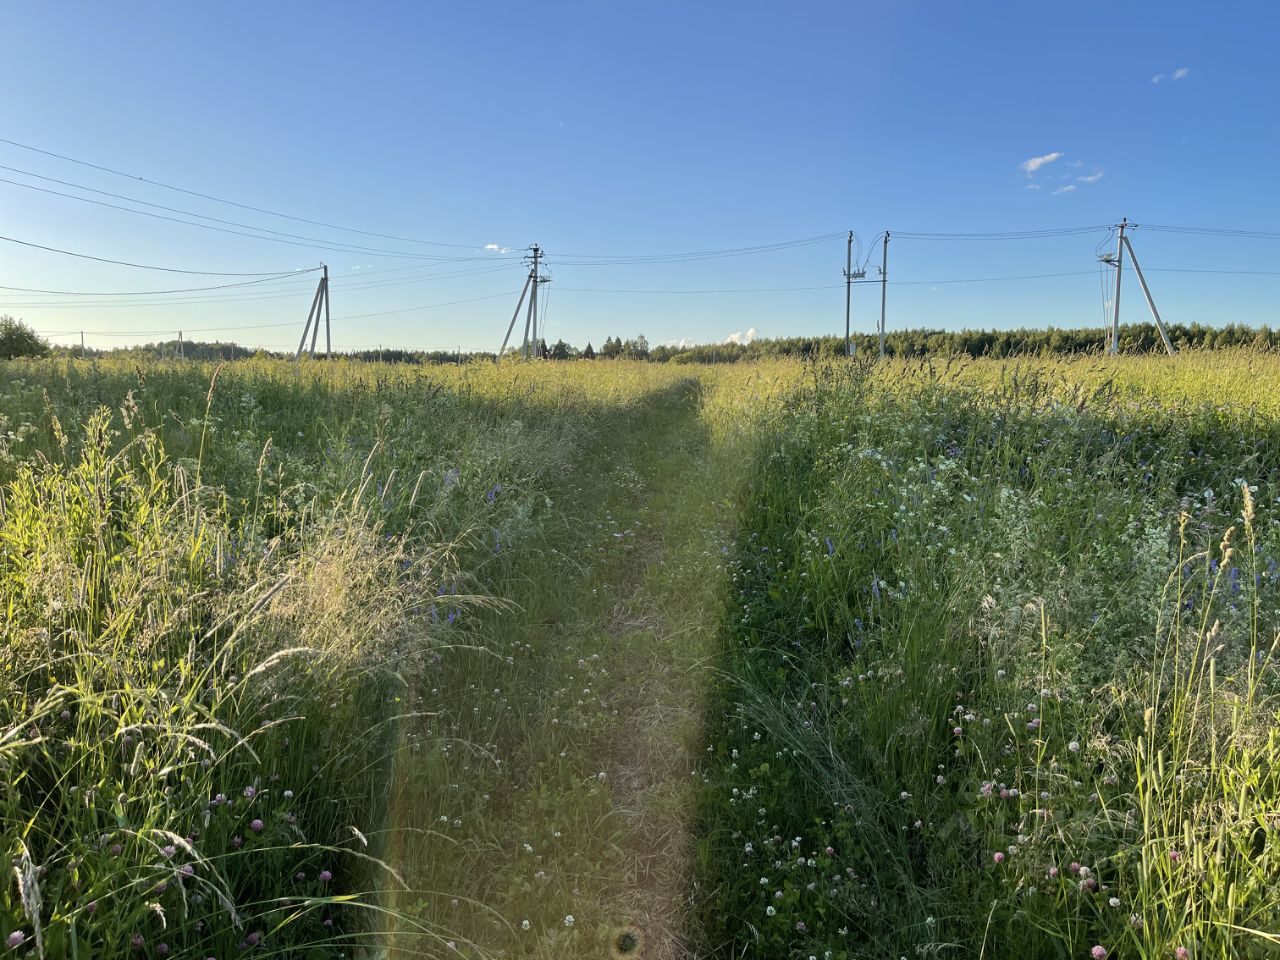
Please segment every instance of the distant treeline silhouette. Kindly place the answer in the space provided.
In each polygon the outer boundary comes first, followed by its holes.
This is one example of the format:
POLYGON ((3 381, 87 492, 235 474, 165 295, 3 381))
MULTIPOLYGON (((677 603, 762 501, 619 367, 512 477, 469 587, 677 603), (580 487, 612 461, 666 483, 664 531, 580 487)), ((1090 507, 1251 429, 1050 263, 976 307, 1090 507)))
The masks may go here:
MULTIPOLYGON (((886 336, 886 353, 893 357, 912 357, 962 355, 994 358, 1098 353, 1104 350, 1105 332, 1102 327, 1069 329, 1037 328, 950 331, 922 329, 895 331, 886 336)), ((733 363, 773 357, 836 356, 844 351, 843 337, 829 336, 758 339, 748 343, 723 342, 707 344, 650 346, 645 336, 627 339, 608 337, 598 351, 589 343, 581 350, 561 340, 551 345, 541 344, 543 356, 560 360, 633 359, 664 363, 733 363)), ((1215 327, 1199 324, 1169 326, 1170 339, 1180 351, 1247 347, 1262 350, 1280 349, 1280 330, 1236 324, 1215 327)), ((290 357, 294 351, 251 349, 229 342, 209 343, 183 340, 180 351, 177 340, 107 350, 87 349, 83 355, 132 354, 198 360, 233 360, 259 355, 290 357)), ((377 350, 341 351, 337 355, 365 361, 427 365, 494 361, 497 353, 386 348, 377 350)), ((1161 341, 1154 324, 1133 324, 1120 327, 1120 348, 1123 353, 1163 352, 1161 341)), ((856 334, 851 341, 858 356, 878 353, 878 338, 873 334, 856 334)), ((81 355, 79 346, 52 348, 58 355, 81 355)))

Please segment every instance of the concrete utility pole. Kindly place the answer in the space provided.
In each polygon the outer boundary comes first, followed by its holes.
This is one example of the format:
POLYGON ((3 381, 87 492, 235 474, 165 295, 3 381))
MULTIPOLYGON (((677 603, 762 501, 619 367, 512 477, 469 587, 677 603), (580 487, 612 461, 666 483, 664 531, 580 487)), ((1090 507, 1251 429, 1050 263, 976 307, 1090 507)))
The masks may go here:
POLYGON ((856 352, 851 339, 851 291, 854 280, 865 276, 865 271, 854 271, 852 256, 854 237, 853 231, 849 231, 847 239, 846 266, 843 272, 845 279, 846 294, 845 317, 845 338, 846 356, 852 356, 856 352))
MULTIPOLYGON (((497 361, 500 363, 509 342, 515 323, 518 318, 526 296, 532 281, 532 273, 527 277, 507 331, 501 346, 498 352, 497 361)), ((526 331, 525 345, 527 348, 527 329, 526 331)))
MULTIPOLYGON (((539 285, 548 282, 548 278, 540 277, 540 265, 543 252, 536 243, 531 246, 531 255, 528 259, 531 264, 530 272, 525 285, 530 297, 521 352, 524 358, 541 356, 539 336, 537 304, 539 285)), ((518 303, 517 314, 520 308, 518 303)))
POLYGON ((329 274, 327 265, 322 265, 322 282, 324 290, 324 304, 326 331, 326 357, 331 357, 331 336, 330 313, 329 282, 329 274))
POLYGON ((178 331, 177 355, 179 359, 185 359, 185 354, 183 344, 183 336, 182 331, 178 331))
POLYGON ((1117 248, 1115 260, 1116 275, 1113 302, 1113 309, 1111 333, 1109 351, 1112 355, 1118 355, 1118 340, 1122 270, 1125 241, 1125 232, 1128 225, 1127 216, 1118 225, 1118 231, 1117 248))
POLYGON ((882 360, 886 355, 886 310, 887 288, 887 253, 890 237, 890 233, 886 230, 883 237, 882 254, 882 265, 880 271, 881 293, 881 308, 879 330, 879 355, 882 360))
POLYGON ((1116 277, 1109 351, 1113 355, 1118 354, 1119 309, 1121 285, 1122 264, 1125 251, 1127 251, 1163 345, 1170 356, 1175 355, 1176 351, 1156 306, 1135 253, 1132 243, 1125 231, 1136 226, 1124 218, 1117 226, 1118 235, 1117 250, 1114 260, 1116 271, 1116 277))
POLYGON ((326 356, 331 355, 330 315, 329 308, 329 281, 327 265, 321 264, 322 276, 317 286, 294 360, 299 360, 306 346, 309 332, 311 336, 309 355, 314 360, 317 342, 322 303, 326 328, 326 356))
POLYGON ((85 357, 85 344, 84 331, 81 331, 80 334, 81 358, 85 357))

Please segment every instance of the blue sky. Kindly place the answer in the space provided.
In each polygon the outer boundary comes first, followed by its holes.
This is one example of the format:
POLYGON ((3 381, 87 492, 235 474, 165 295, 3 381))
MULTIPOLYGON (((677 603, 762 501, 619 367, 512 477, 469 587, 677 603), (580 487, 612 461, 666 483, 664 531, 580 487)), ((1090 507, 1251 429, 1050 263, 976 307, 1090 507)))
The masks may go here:
MULTIPOLYGON (((198 214, 338 244, 468 259, 440 261, 315 249, 190 227, 0 182, 0 234, 66 250, 146 264, 229 273, 279 272, 330 264, 336 347, 496 348, 524 275, 516 254, 535 241, 549 252, 548 334, 577 344, 643 333, 653 342, 721 340, 736 332, 773 336, 838 332, 843 326, 843 237, 773 252, 709 260, 593 265, 588 258, 737 248, 857 231, 867 252, 879 232, 982 233, 1108 224, 1123 216, 1144 223, 1280 232, 1274 44, 1280 13, 1271 3, 959 3, 934 0, 828 3, 597 3, 27 3, 4 8, 7 78, 0 100, 0 137, 250 206, 445 247, 383 239, 278 218, 182 194, 1 143, 1 178, 137 209, 137 205, 31 177, 36 174, 198 214), (768 292, 652 293, 611 291, 761 290, 768 292)), ((1103 307, 1095 252, 1103 233, 1005 242, 894 239, 890 247, 889 326, 946 328, 1101 324, 1103 307), (931 281, 1080 272, 1038 280, 937 284, 931 281)), ((0 308, 46 331, 86 331, 91 346, 160 339, 159 329, 271 347, 295 343, 312 294, 310 276, 181 297, 80 297, 0 291, 0 308)), ((1280 241, 1137 231, 1133 240, 1167 321, 1279 323, 1280 275, 1171 272, 1190 269, 1280 271, 1280 241)), ((80 260, 0 241, 0 285, 54 290, 120 292, 214 286, 235 279, 145 271, 80 260)), ((855 287, 854 329, 873 330, 879 288, 855 287)), ((1122 297, 1127 319, 1146 319, 1136 285, 1122 297)))

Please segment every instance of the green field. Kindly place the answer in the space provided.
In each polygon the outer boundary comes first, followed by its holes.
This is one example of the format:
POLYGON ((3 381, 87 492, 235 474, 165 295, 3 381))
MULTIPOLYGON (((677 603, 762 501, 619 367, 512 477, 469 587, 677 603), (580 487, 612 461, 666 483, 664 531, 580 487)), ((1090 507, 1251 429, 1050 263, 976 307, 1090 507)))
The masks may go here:
POLYGON ((715 367, 603 360, 425 368, 359 362, 42 360, 0 362, 0 847, 0 956, 66 958, 399 957, 533 958, 1266 957, 1280 952, 1280 688, 1274 656, 1280 628, 1280 358, 1234 349, 1157 359, 746 362, 715 367))

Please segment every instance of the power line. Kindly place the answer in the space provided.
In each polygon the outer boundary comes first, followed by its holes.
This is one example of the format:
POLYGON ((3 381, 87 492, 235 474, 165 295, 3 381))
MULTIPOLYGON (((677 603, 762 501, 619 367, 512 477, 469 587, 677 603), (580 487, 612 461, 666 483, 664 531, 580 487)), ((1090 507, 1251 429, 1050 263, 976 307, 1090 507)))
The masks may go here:
MULTIPOLYGON (((796 287, 698 289, 621 289, 560 287, 563 292, 631 294, 725 294, 810 291, 819 290, 834 290, 842 288, 844 284, 828 284, 818 286, 796 287)), ((1093 270, 1030 275, 909 281, 889 281, 890 285, 935 285, 1042 279, 1086 275, 1093 276, 1093 270)), ((851 281, 855 284, 880 284, 880 279, 864 279, 851 281)))
POLYGON ((463 244, 402 237, 337 225, 290 215, 258 207, 165 183, 39 148, 0 137, 0 142, 12 146, 143 183, 184 194, 287 220, 396 241, 428 245, 475 249, 484 245, 478 244, 463 244))
MULTIPOLYGON (((148 301, 107 300, 64 303, 57 301, 11 301, 0 305, 6 308, 29 307, 56 307, 60 309, 76 307, 176 306, 254 302, 259 302, 291 298, 297 295, 296 290, 282 293, 275 292, 265 295, 231 295, 196 297, 182 297, 175 299, 156 299, 148 301)), ((408 279, 388 280, 378 280, 367 283, 339 283, 340 289, 347 292, 387 287, 412 285, 508 270, 508 265, 503 265, 408 279)), ((52 295, 76 296, 81 294, 70 291, 40 291, 52 295)), ((306 277, 290 277, 282 279, 282 283, 291 284, 306 277)), ((280 278, 269 278, 261 282, 269 284, 280 278)), ((310 268, 307 274, 321 268, 310 268)), ((1 287, 0 289, 22 289, 1 287)), ((199 289, 219 289, 215 288, 194 288, 199 289)), ((84 296, 94 296, 85 292, 84 296)))
POLYGON ((1032 239, 1080 235, 1110 229, 1110 225, 1103 224, 1091 226, 1060 228, 1050 228, 1026 231, 1005 231, 985 233, 936 233, 901 231, 893 231, 893 238, 924 240, 986 241, 1032 239))
MULTIPOLYGON (((278 275, 262 279, 202 287, 161 290, 137 291, 68 291, 26 288, 0 285, 0 290, 53 295, 72 296, 99 296, 110 295, 131 296, 144 296, 196 292, 244 287, 294 276, 290 275, 278 275)), ((314 268, 306 272, 315 272, 314 268)))
POLYGON ((434 309, 454 305, 484 301, 513 296, 516 291, 502 293, 426 305, 422 305, 381 312, 358 315, 350 315, 343 317, 334 317, 333 320, 346 320, 361 319, 410 312, 418 310, 434 309))
MULTIPOLYGON (((280 232, 246 225, 246 230, 238 230, 136 209, 7 179, 0 177, 0 182, 26 189, 151 218, 254 239, 313 249, 366 256, 389 257, 435 261, 459 261, 494 260, 489 256, 457 257, 370 248, 338 241, 327 241, 317 238, 285 239, 288 235, 270 236, 263 233, 276 234, 280 232)), ((202 217, 197 213, 190 216, 202 217)), ((211 220, 216 218, 203 217, 211 220)))
POLYGON ((1257 239, 1280 240, 1280 233, 1263 231, 1252 231, 1229 228, 1191 227, 1150 224, 1144 223, 1139 225, 1139 229, 1163 232, 1249 239, 1257 239))
POLYGON ((845 233, 841 232, 813 237, 745 247, 677 253, 629 255, 583 254, 563 254, 554 258, 557 265, 595 266, 620 265, 651 263, 691 262, 751 255, 807 246, 844 238, 845 233))
POLYGON ((293 272, 301 273, 312 272, 318 268, 309 268, 304 271, 276 271, 272 273, 234 273, 183 269, 135 263, 89 255, 43 245, 6 236, 0 236, 1 240, 24 246, 58 254, 110 264, 165 272, 193 275, 242 277, 278 277, 293 272))
MULTIPOLYGON (((333 317, 332 321, 361 319, 422 310, 435 309, 449 306, 488 300, 512 296, 511 292, 404 308, 397 310, 341 317, 333 317)), ((296 327, 296 322, 210 327, 184 329, 184 332, 193 333, 267 329, 286 327, 296 327)), ((123 337, 173 334, 173 329, 154 329, 149 330, 115 331, 83 331, 87 336, 123 337)), ((38 330, 37 333, 46 336, 78 336, 82 331, 56 331, 38 330)))

